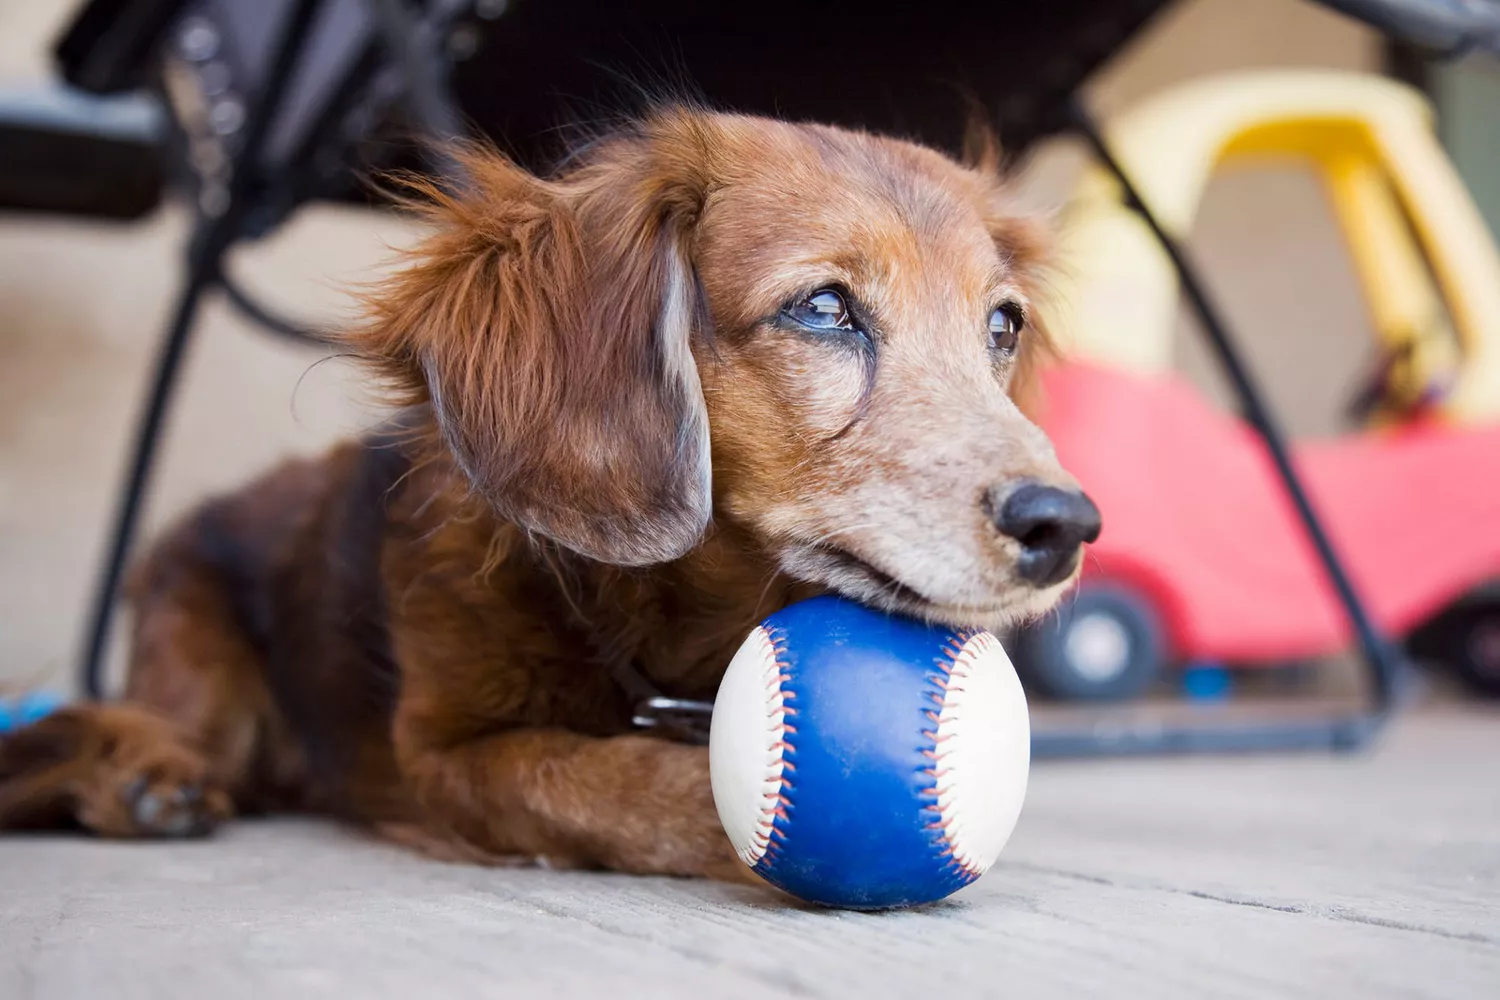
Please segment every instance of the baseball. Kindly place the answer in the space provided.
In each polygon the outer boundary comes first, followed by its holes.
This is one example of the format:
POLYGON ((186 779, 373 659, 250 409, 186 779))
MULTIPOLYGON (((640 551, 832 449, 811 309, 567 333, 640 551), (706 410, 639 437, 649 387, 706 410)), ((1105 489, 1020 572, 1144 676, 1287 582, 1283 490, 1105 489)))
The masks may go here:
POLYGON ((777 611, 751 632, 725 672, 714 706, 710 738, 711 785, 721 821, 741 859, 766 880, 795 896, 824 905, 864 909, 909 906, 941 899, 975 880, 995 861, 1014 828, 1023 803, 1029 766, 1030 735, 1025 695, 1008 657, 995 636, 983 630, 950 629, 893 617, 835 597, 820 597, 777 611))

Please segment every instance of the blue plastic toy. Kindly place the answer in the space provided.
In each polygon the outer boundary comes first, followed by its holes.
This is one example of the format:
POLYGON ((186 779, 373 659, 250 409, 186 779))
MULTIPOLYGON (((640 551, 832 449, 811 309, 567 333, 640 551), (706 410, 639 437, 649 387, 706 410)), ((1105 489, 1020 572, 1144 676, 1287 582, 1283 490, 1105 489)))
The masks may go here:
POLYGON ((56 695, 43 692, 34 692, 11 698, 0 698, 0 734, 14 730, 42 719, 64 704, 64 699, 56 695))

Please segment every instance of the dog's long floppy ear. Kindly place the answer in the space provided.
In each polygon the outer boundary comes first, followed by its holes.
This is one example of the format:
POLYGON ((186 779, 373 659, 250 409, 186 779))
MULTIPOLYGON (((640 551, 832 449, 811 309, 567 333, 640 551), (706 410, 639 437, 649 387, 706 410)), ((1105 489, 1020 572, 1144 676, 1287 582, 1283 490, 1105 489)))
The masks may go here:
POLYGON ((688 250, 707 184, 703 124, 686 112, 646 122, 638 131, 601 142, 559 180, 541 181, 492 151, 465 155, 471 190, 456 197, 426 188, 436 232, 414 250, 409 267, 371 297, 371 322, 351 337, 354 347, 388 378, 405 403, 429 402, 445 443, 474 487, 500 515, 591 558, 622 565, 647 565, 677 558, 695 545, 708 523, 712 506, 708 421, 690 342, 704 314, 688 250))

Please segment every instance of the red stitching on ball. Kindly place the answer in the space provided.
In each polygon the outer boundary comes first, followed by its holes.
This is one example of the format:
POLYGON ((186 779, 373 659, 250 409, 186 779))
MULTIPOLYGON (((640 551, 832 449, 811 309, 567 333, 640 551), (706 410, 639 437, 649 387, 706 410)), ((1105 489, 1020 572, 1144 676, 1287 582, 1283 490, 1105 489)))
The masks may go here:
POLYGON ((793 681, 791 665, 785 661, 787 638, 783 631, 763 624, 760 629, 769 651, 767 656, 765 684, 768 719, 773 740, 766 748, 770 767, 779 767, 779 772, 774 775, 775 786, 763 793, 760 815, 752 835, 753 848, 759 855, 754 864, 758 867, 774 860, 785 835, 777 826, 777 819, 787 823, 793 803, 787 794, 795 787, 786 772, 796 769, 786 758, 787 753, 795 749, 789 738, 797 730, 787 720, 798 712, 788 704, 797 695, 786 687, 793 681))
MULTIPOLYGON (((942 767, 940 762, 947 752, 941 745, 956 734, 923 731, 923 736, 933 740, 933 751, 922 751, 934 761, 934 766, 920 770, 932 776, 933 784, 920 792, 925 797, 937 800, 935 805, 922 807, 937 814, 937 818, 927 829, 939 831, 942 845, 940 856, 947 859, 946 872, 960 872, 970 880, 982 874, 975 866, 957 856, 950 817, 944 815, 938 783, 941 778, 952 772, 952 767, 942 767)), ((942 691, 942 695, 929 691, 928 696, 944 708, 948 698, 963 694, 965 690, 961 682, 956 683, 951 679, 962 659, 972 663, 975 653, 968 648, 973 641, 987 635, 983 630, 966 628, 956 631, 944 646, 943 651, 947 656, 946 661, 937 661, 947 680, 931 679, 934 687, 942 691)), ((925 710, 928 716, 941 727, 941 716, 925 710)), ((995 642, 992 636, 982 641, 995 642)))

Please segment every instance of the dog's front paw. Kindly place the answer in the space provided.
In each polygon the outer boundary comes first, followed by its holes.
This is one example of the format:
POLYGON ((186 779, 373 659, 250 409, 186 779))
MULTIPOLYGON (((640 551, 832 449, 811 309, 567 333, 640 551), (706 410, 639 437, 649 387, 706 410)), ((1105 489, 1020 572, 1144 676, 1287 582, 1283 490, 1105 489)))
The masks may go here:
POLYGON ((94 708, 90 721, 97 729, 96 756, 81 763, 71 786, 76 818, 83 826, 101 835, 119 837, 176 838, 206 835, 233 814, 231 797, 214 782, 207 760, 201 753, 183 743, 169 723, 152 715, 119 706, 94 708))
MULTIPOLYGON (((122 808, 97 809, 97 804, 86 799, 80 803, 79 818, 96 831, 112 835, 167 838, 201 836, 209 833, 233 813, 229 798, 222 790, 209 786, 196 768, 179 769, 174 761, 154 762, 117 790, 122 808)), ((106 789, 101 793, 107 797, 111 792, 106 789)))

